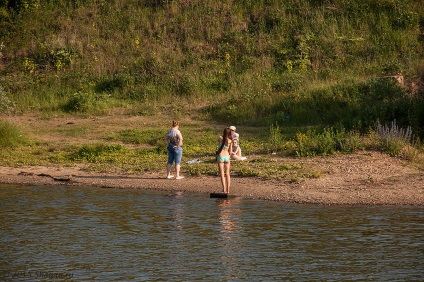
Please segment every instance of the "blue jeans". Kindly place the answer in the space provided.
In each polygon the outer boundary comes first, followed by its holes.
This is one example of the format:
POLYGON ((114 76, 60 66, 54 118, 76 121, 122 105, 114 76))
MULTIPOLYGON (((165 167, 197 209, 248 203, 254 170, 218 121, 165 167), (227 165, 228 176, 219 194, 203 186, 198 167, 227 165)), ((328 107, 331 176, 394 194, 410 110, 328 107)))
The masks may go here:
POLYGON ((179 164, 181 163, 182 155, 182 148, 183 147, 172 144, 170 144, 167 146, 168 154, 168 164, 172 164, 175 160, 175 164, 179 164))

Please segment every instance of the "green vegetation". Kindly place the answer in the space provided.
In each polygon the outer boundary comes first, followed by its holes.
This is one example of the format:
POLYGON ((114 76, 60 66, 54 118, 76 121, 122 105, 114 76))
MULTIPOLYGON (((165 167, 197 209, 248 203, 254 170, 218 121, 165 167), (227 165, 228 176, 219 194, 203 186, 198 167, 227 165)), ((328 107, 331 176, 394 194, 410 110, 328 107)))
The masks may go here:
POLYGON ((26 142, 26 137, 25 137, 23 132, 15 125, 8 122, 5 122, 0 120, 0 147, 4 149, 5 148, 9 148, 26 142))
MULTIPOLYGON (((424 7, 422 0, 344 0, 254 1, 110 0, 2 0, 0 6, 0 114, 14 114, 43 113, 45 118, 70 115, 87 117, 107 115, 119 111, 132 116, 171 116, 179 120, 189 116, 203 124, 188 125, 188 130, 202 134, 186 134, 185 157, 195 158, 216 145, 217 128, 210 123, 234 124, 244 128, 243 150, 250 154, 275 154, 299 157, 353 152, 363 149, 380 149, 391 155, 417 160, 422 151, 421 141, 424 136, 424 7), (385 134, 386 127, 411 132, 407 139, 385 134), (400 84, 394 77, 404 78, 400 84)), ((166 152, 162 141, 164 128, 152 123, 140 129, 130 127, 101 137, 97 145, 85 144, 62 146, 36 142, 29 147, 16 149, 27 153, 24 160, 19 152, 11 152, 3 159, 3 163, 85 162, 107 171, 114 162, 124 171, 157 170, 154 159, 163 159, 166 152)), ((266 176, 265 169, 274 167, 272 163, 256 161, 248 165, 237 163, 233 168, 243 176, 266 176)), ((17 137, 7 137, 13 125, 1 123, 0 143, 17 145, 17 137)), ((80 127, 56 132, 67 137, 97 133, 88 128, 80 127)), ((206 162, 186 169, 196 175, 216 171, 206 162)), ((274 170, 284 171, 279 163, 274 170)))
MULTIPOLYGON (((108 173, 123 173, 128 174, 163 171, 167 158, 163 140, 171 122, 163 117, 133 117, 125 115, 97 119, 85 118, 74 118, 74 122, 65 124, 66 119, 56 118, 46 119, 38 118, 36 122, 28 121, 33 126, 25 126, 32 140, 31 142, 10 142, 8 148, 0 151, 0 165, 11 166, 77 166, 86 170, 108 173), (128 124, 129 117, 133 123, 128 124), (147 130, 140 130, 141 126, 147 130)), ((333 127, 317 128, 310 128, 302 133, 303 128, 280 128, 277 124, 270 127, 268 131, 263 127, 244 127, 239 130, 242 135, 241 144, 244 155, 249 158, 245 161, 232 162, 232 173, 244 177, 257 177, 297 183, 303 179, 320 177, 326 171, 316 171, 311 168, 293 160, 293 158, 335 154, 345 154, 370 150, 379 150, 391 155, 409 160, 415 165, 424 167, 423 146, 418 139, 409 140, 409 129, 402 129, 395 123, 388 125, 379 125, 378 129, 361 136, 358 132, 341 130, 333 127)), ((224 126, 210 124, 206 126, 208 122, 183 120, 181 129, 184 136, 183 162, 198 159, 199 163, 183 164, 182 171, 185 175, 217 175, 218 171, 215 162, 214 152, 217 147, 217 136, 224 126)), ((9 128, 14 129, 14 136, 20 141, 21 130, 9 122, 0 127, 0 140, 5 141, 4 132, 9 128)))
POLYGON ((69 155, 69 159, 73 161, 84 160, 86 160, 90 162, 95 162, 104 161, 102 158, 103 156, 108 154, 109 153, 121 152, 124 148, 123 146, 119 145, 107 145, 100 143, 101 144, 91 145, 85 145, 76 152, 69 155))

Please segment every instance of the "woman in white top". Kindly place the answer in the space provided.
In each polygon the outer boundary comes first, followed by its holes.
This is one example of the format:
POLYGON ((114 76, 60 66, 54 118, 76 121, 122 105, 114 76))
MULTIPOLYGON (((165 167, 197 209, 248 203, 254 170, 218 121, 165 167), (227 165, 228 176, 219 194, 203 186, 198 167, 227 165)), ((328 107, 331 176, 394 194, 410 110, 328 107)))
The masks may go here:
POLYGON ((232 144, 231 159, 238 160, 240 160, 242 155, 241 154, 241 149, 239 145, 238 144, 238 139, 234 139, 236 140, 232 140, 232 144))

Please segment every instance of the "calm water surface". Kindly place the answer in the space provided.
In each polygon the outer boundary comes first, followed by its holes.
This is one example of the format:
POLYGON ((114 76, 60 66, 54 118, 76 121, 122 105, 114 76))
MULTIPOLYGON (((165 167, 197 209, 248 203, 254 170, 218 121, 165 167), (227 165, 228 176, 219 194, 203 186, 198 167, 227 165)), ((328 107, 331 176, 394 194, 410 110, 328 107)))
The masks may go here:
POLYGON ((424 281, 424 207, 364 206, 339 206, 299 205, 265 201, 247 200, 237 198, 229 200, 211 199, 205 194, 172 193, 117 189, 0 185, 0 281, 43 281, 62 280, 87 281, 191 281, 195 280, 218 281, 264 281, 275 280, 298 281, 424 281))

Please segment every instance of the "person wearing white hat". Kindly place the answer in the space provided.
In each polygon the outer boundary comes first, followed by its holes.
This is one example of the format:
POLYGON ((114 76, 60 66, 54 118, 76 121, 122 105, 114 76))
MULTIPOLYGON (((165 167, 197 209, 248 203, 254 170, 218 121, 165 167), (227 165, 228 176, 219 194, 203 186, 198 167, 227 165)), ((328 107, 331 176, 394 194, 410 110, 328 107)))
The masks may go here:
POLYGON ((236 133, 236 127, 234 126, 230 126, 231 136, 232 140, 237 140, 239 139, 239 135, 240 134, 236 133))

